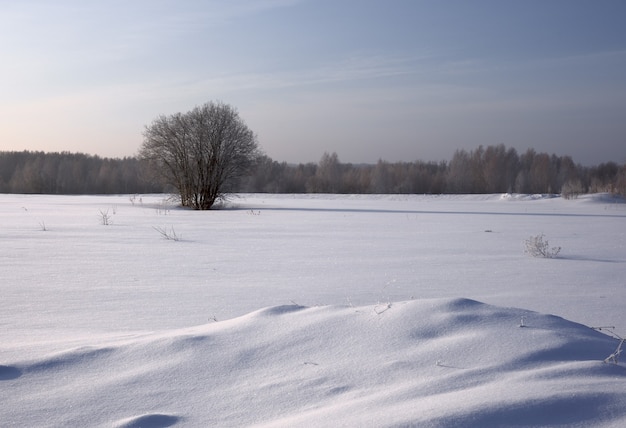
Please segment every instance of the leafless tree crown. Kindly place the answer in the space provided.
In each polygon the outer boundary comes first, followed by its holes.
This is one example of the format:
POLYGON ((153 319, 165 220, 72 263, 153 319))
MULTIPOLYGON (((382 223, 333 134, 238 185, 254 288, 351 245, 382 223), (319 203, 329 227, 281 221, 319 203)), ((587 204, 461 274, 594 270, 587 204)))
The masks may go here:
POLYGON ((253 163, 258 153, 258 147, 255 135, 246 125, 233 107, 222 103, 209 102, 186 113, 178 113, 168 116, 161 115, 145 128, 144 141, 140 150, 140 156, 149 161, 166 183, 176 188, 180 195, 182 205, 202 210, 210 209, 216 201, 223 197, 237 179, 245 174, 253 163))

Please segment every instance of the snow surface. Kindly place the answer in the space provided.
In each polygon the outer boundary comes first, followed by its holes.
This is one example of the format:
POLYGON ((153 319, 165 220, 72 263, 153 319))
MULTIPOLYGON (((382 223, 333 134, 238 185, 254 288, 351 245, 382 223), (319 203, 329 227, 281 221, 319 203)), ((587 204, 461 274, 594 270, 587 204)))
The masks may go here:
POLYGON ((626 367, 602 361, 617 349, 619 342, 607 332, 625 336, 626 204, 607 195, 590 195, 572 201, 543 195, 238 195, 219 211, 201 212, 179 209, 162 195, 82 196, 0 195, 0 426, 52 426, 145 427, 190 426, 376 426, 465 427, 508 426, 626 427, 626 367), (556 259, 531 258, 524 254, 524 239, 541 233, 561 251, 556 259), (102 225, 103 213, 110 217, 110 225, 102 225))

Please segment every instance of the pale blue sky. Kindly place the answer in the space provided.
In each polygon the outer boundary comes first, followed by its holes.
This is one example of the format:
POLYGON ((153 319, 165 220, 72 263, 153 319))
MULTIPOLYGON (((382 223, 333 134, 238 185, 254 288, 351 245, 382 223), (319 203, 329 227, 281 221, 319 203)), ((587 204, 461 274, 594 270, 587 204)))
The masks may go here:
POLYGON ((76 151, 107 156, 133 156, 141 145, 143 128, 158 115, 186 111, 209 100, 220 100, 236 107, 268 155, 278 161, 299 162, 318 161, 324 151, 336 151, 343 162, 375 162, 380 158, 388 160, 449 160, 456 149, 503 143, 522 152, 529 148, 572 157, 586 166, 608 161, 626 162, 626 0, 297 0, 120 0, 104 1, 0 0, 0 150, 76 151))

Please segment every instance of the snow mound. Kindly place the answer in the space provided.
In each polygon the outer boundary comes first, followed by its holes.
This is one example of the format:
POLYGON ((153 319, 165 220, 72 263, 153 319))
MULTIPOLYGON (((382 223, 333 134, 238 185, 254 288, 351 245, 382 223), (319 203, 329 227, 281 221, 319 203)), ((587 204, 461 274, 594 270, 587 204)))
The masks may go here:
POLYGON ((554 316, 518 309, 493 306, 467 299, 416 300, 359 307, 285 305, 262 309, 238 318, 185 329, 124 337, 116 340, 94 338, 91 343, 59 353, 15 361, 6 361, 0 368, 3 423, 9 426, 104 426, 127 427, 204 426, 384 426, 469 427, 530 425, 553 426, 625 426, 626 368, 602 361, 616 349, 617 340, 583 325, 554 316))
POLYGON ((533 201, 540 200, 551 199, 559 197, 559 195, 553 194, 520 194, 506 193, 500 195, 500 200, 523 201, 533 201))

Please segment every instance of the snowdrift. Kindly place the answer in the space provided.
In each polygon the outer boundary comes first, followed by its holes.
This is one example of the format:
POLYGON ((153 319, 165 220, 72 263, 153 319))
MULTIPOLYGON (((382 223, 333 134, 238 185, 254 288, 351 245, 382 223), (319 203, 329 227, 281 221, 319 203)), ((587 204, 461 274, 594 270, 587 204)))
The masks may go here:
POLYGON ((207 426, 415 426, 426 427, 545 426, 626 426, 626 368, 602 361, 616 349, 619 341, 596 330, 558 317, 520 309, 493 306, 467 299, 425 299, 358 307, 286 305, 266 308, 237 318, 190 328, 113 338, 94 337, 78 346, 45 356, 0 362, 0 397, 3 426, 101 426, 124 427, 207 426))

